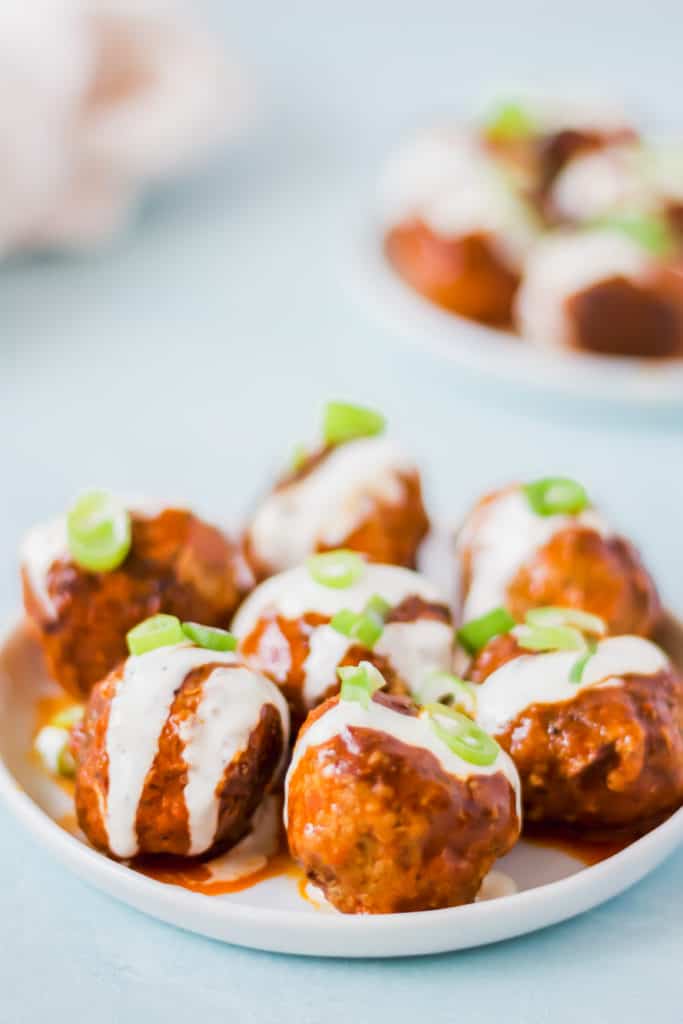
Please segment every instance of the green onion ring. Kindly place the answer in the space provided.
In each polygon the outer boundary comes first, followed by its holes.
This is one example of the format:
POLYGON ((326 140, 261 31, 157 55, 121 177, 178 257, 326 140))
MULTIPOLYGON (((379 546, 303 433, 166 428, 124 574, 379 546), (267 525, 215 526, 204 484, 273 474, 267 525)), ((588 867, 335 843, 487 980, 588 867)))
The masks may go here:
POLYGON ((365 708, 369 707, 372 696, 376 690, 382 688, 385 684, 384 678, 374 665, 366 661, 361 661, 358 666, 344 666, 337 669, 337 673, 341 681, 340 700, 358 702, 365 708))
POLYGON ((306 564, 311 577, 319 584, 336 589, 344 589, 351 586, 363 576, 366 564, 363 558, 356 552, 345 549, 339 549, 310 556, 306 564))
POLYGON ((454 709, 438 703, 430 703, 423 709, 429 716, 432 727, 439 738, 458 756, 469 763, 484 767, 492 765, 498 756, 500 749, 496 741, 467 716, 454 709))
POLYGON ((526 624, 533 627, 558 626, 568 626, 573 627, 586 634, 605 636, 607 629, 605 621, 598 616, 578 609, 550 606, 530 610, 525 617, 526 624))
POLYGON ((581 683, 585 669, 587 664, 597 651, 597 642, 592 639, 588 639, 585 652, 573 665, 569 677, 570 682, 577 685, 581 683))
POLYGON ((581 650, 585 647, 585 642, 581 633, 575 628, 568 626, 519 626, 515 634, 518 645, 525 650, 544 652, 558 651, 581 650))
POLYGON ((325 408, 323 426, 323 435, 326 445, 335 445, 359 438, 374 436, 380 434, 384 430, 386 423, 384 416, 376 411, 361 406, 334 401, 327 403, 325 408))
POLYGON ((228 631, 215 627, 210 627, 192 622, 182 622, 182 629, 186 637, 198 646, 210 650, 227 652, 236 650, 238 641, 234 635, 228 631))
POLYGON ((437 669, 428 673, 414 696, 419 705, 427 705, 431 703, 446 703, 465 714, 471 716, 476 713, 477 701, 475 689, 471 684, 449 672, 437 669))
POLYGON ((458 629, 456 635, 459 642, 470 655, 475 655, 495 636, 509 632, 515 625, 515 621, 504 607, 499 607, 478 618, 471 620, 458 629))
POLYGON ((559 514, 577 514, 586 508, 589 503, 587 492, 581 484, 569 478, 559 477, 548 477, 524 485, 523 490, 534 513, 540 516, 547 516, 559 514))
POLYGON ((186 641, 186 637, 178 617, 166 614, 157 614, 141 622, 128 632, 126 637, 129 651, 131 655, 141 655, 157 648, 174 645, 186 641))
POLYGON ((123 563, 129 552, 132 540, 130 514, 115 498, 105 491, 94 490, 81 494, 67 514, 67 538, 70 554, 77 565, 89 572, 105 572, 114 570, 123 563))

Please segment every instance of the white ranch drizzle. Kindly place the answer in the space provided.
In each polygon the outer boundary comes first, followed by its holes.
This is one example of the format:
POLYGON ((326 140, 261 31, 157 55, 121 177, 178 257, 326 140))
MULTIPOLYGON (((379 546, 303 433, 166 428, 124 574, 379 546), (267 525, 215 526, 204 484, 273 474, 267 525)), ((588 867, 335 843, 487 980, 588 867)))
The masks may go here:
POLYGON ((191 842, 189 851, 191 855, 200 854, 210 847, 215 837, 219 806, 216 789, 228 766, 245 750, 251 733, 258 723, 262 708, 270 704, 278 710, 283 730, 283 749, 276 776, 283 766, 289 738, 287 704, 278 688, 266 678, 245 668, 229 667, 214 670, 203 684, 201 701, 194 715, 183 721, 179 728, 179 734, 184 743, 183 758, 189 771, 184 793, 191 842))
POLYGON ((192 852, 201 852, 201 843, 206 837, 211 819, 216 812, 215 790, 226 766, 246 745, 264 704, 271 704, 280 712, 284 734, 288 736, 288 712, 280 693, 274 685, 242 667, 233 653, 222 653, 185 645, 157 649, 144 655, 128 657, 112 698, 105 744, 109 765, 109 781, 105 822, 110 847, 114 854, 123 858, 134 856, 138 849, 135 824, 138 805, 148 773, 156 756, 158 741, 177 691, 189 672, 204 665, 215 663, 223 665, 204 682, 204 695, 195 715, 196 721, 183 727, 188 744, 184 756, 188 769, 188 782, 184 794, 188 811, 192 852), (215 675, 223 676, 227 670, 233 678, 229 687, 222 678, 224 694, 211 681, 215 675), (221 744, 219 732, 226 737, 225 745, 221 744))
POLYGON ((257 510, 249 529, 249 539, 256 558, 276 571, 299 565, 320 543, 330 546, 338 545, 366 519, 373 499, 398 505, 404 498, 404 487, 400 476, 417 473, 414 462, 406 456, 394 442, 381 437, 360 439, 337 446, 302 479, 275 490, 265 498, 257 510))
POLYGON ((380 204, 385 224, 389 227, 417 217, 443 237, 458 238, 473 234, 485 233, 490 236, 500 255, 512 268, 519 268, 537 233, 532 215, 514 193, 475 137, 465 132, 446 128, 436 128, 412 139, 394 154, 387 164, 380 185, 380 204))
POLYGON ((497 606, 505 605, 507 587, 518 571, 536 552, 559 532, 571 525, 587 527, 605 536, 609 535, 606 524, 594 509, 587 509, 576 515, 562 515, 540 516, 534 513, 525 495, 519 485, 504 491, 486 505, 476 508, 466 521, 458 536, 456 550, 458 557, 462 559, 467 548, 471 553, 471 577, 469 589, 463 600, 461 617, 463 622, 481 616, 497 606))
POLYGON ((608 230, 592 230, 574 234, 559 232, 542 240, 530 256, 525 269, 525 275, 515 301, 515 317, 519 328, 524 337, 537 344, 552 347, 572 344, 572 326, 565 303, 569 298, 602 281, 617 276, 636 281, 642 279, 652 265, 653 259, 646 249, 624 235, 608 230))
POLYGON ((607 638, 599 642, 596 653, 587 661, 580 684, 570 682, 570 673, 581 653, 576 651, 560 651, 543 654, 523 655, 508 662, 491 674, 477 689, 477 721, 485 730, 494 735, 499 733, 523 710, 533 704, 553 704, 573 700, 588 687, 623 686, 623 676, 629 674, 650 676, 668 668, 671 664, 661 649, 651 642, 640 637, 627 635, 607 638))
MULTIPOLYGON (((349 587, 336 589, 317 583, 304 566, 280 574, 262 583, 242 605, 233 621, 232 631, 242 638, 247 637, 261 618, 269 614, 278 614, 288 619, 296 619, 307 613, 316 613, 329 617, 344 609, 361 612, 371 596, 379 593, 393 608, 409 596, 417 596, 431 602, 443 602, 439 590, 417 573, 402 567, 368 564, 361 579, 349 587)), ((449 624, 432 620, 419 620, 412 622, 389 623, 374 648, 378 653, 387 656, 410 687, 417 687, 425 671, 435 668, 449 670, 451 662, 452 629, 449 624)), ((309 707, 335 682, 335 671, 352 642, 326 624, 312 631, 309 654, 304 665, 303 697, 309 707)))
POLYGON ((619 208, 636 208, 642 205, 650 198, 638 150, 635 145, 612 145, 599 150, 577 155, 566 164, 554 181, 550 195, 550 201, 555 211, 565 218, 579 222, 597 218, 619 208))
MULTIPOLYGON (((48 592, 48 578, 50 569, 57 560, 70 558, 66 522, 66 517, 63 516, 50 522, 37 525, 30 529, 25 536, 20 547, 20 560, 32 592, 47 616, 52 619, 56 618, 57 610, 48 592)), ((166 508, 178 508, 183 506, 155 502, 150 499, 122 499, 129 511, 146 518, 152 518, 158 515, 166 508)))
POLYGON ((491 775, 501 772, 506 776, 515 793, 518 820, 521 824, 521 791, 518 773, 510 757, 500 748, 494 763, 486 766, 475 765, 459 757, 436 734, 426 713, 415 716, 403 714, 372 700, 366 709, 356 701, 341 700, 322 715, 301 735, 296 744, 285 781, 285 797, 284 820, 287 826, 287 794, 289 785, 304 754, 311 748, 321 746, 337 736, 349 736, 348 730, 355 728, 367 729, 386 734, 407 745, 432 753, 437 759, 445 772, 459 779, 465 780, 477 775, 491 775))

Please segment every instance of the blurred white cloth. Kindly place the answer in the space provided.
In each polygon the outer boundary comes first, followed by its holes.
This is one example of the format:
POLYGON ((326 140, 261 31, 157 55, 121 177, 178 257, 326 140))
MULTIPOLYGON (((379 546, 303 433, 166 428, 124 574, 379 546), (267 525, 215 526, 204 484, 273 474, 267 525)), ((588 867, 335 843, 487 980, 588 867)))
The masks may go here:
POLYGON ((239 77, 227 67, 220 50, 187 13, 162 0, 8 0, 0 5, 0 256, 13 249, 85 246, 99 242, 123 226, 142 185, 183 170, 240 124, 244 102, 239 77))

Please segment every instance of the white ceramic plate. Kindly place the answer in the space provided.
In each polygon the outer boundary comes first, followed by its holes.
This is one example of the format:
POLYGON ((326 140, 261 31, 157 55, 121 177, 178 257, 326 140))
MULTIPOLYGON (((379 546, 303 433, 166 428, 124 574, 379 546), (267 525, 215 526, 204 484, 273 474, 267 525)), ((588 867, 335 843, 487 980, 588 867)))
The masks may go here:
POLYGON ((441 309, 425 299, 403 282, 383 256, 381 228, 372 220, 362 233, 350 260, 355 287, 390 329, 418 348, 468 369, 481 372, 508 384, 571 397, 651 406, 683 403, 683 360, 661 363, 612 357, 602 357, 558 351, 546 352, 506 332, 475 323, 441 309))
POLYGON ((328 907, 317 908, 301 897, 296 879, 285 875, 269 879, 241 892, 225 896, 205 896, 156 881, 107 859, 56 823, 72 809, 70 798, 40 769, 29 754, 38 698, 57 688, 46 679, 39 648, 24 625, 18 625, 0 646, 0 799, 50 853, 87 882, 145 913, 183 928, 231 943, 272 951, 315 956, 386 957, 427 954, 475 946, 520 935, 579 914, 621 892, 657 866, 683 839, 683 808, 655 830, 622 851, 592 867, 559 850, 522 842, 497 866, 516 882, 519 893, 467 906, 420 913, 356 917, 342 915, 328 907))

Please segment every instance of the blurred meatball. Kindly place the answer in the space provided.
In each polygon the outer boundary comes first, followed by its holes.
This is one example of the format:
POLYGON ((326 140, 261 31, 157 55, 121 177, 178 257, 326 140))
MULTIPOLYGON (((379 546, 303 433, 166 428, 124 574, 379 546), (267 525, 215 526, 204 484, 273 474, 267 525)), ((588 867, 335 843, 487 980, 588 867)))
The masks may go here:
POLYGON ((683 682, 663 652, 651 642, 635 636, 612 637, 601 641, 585 663, 579 683, 572 680, 572 670, 585 654, 573 650, 537 654, 519 649, 513 635, 495 638, 476 658, 470 676, 477 681, 477 720, 511 754, 521 776, 525 815, 531 821, 572 826, 597 832, 614 828, 644 829, 675 809, 683 800, 683 682))
POLYGON ((519 282, 522 264, 537 231, 530 209, 513 189, 474 134, 444 129, 430 132, 407 144, 392 157, 383 176, 380 199, 385 227, 385 253, 399 274, 421 294, 444 308, 476 320, 504 326, 510 324, 513 297, 519 282))
POLYGON ((132 511, 132 546, 122 566, 110 572, 91 573, 79 567, 70 556, 64 521, 36 528, 27 537, 21 555, 25 610, 38 629, 50 674, 75 696, 86 697, 92 687, 127 654, 125 635, 138 622, 158 612, 176 614, 179 618, 227 627, 249 578, 234 546, 223 533, 186 510, 170 508, 154 514, 132 511))
POLYGON ((233 622, 232 630, 240 639, 240 653, 248 663, 277 683, 289 701, 294 723, 299 725, 309 710, 339 689, 338 667, 358 664, 362 660, 372 661, 384 675, 390 692, 406 693, 416 688, 431 669, 451 669, 453 635, 450 612, 437 589, 420 574, 398 567, 363 563, 360 578, 347 587, 337 588, 318 583, 305 566, 274 576, 257 587, 242 605, 233 622), (387 603, 374 645, 368 647, 358 635, 347 635, 330 625, 335 616, 345 611, 361 614, 375 596, 387 603))
POLYGON ((75 729, 72 747, 77 765, 75 801, 79 825, 92 844, 115 858, 127 859, 139 854, 170 854, 194 857, 219 852, 232 846, 247 832, 253 814, 282 768, 288 741, 288 709, 279 691, 270 681, 245 667, 232 655, 181 644, 129 658, 93 688, 83 719, 75 729))
POLYGON ((514 485, 488 495, 473 508, 460 532, 457 544, 461 621, 474 619, 501 605, 506 606, 517 621, 522 621, 530 608, 548 606, 572 607, 593 613, 604 619, 610 633, 651 635, 661 619, 661 607, 655 585, 632 544, 613 532, 591 506, 573 514, 538 515, 533 509, 522 486, 514 485))
POLYGON ((299 736, 286 782, 288 843, 293 856, 336 909, 346 913, 389 913, 433 909, 471 902, 494 861, 513 847, 521 825, 517 806, 518 780, 512 764, 501 750, 487 769, 463 762, 439 739, 426 717, 405 700, 376 693, 366 709, 357 703, 333 698, 310 714, 299 736))
POLYGON ((384 437, 368 437, 327 446, 305 459, 302 465, 283 479, 256 509, 245 537, 247 559, 260 579, 300 564, 310 553, 343 547, 358 551, 372 561, 414 567, 418 548, 430 525, 423 503, 420 477, 416 465, 394 443, 384 437))
POLYGON ((596 354, 644 358, 664 358, 683 354, 683 274, 676 264, 669 264, 635 239, 615 230, 601 228, 574 234, 564 232, 548 235, 537 247, 527 262, 525 277, 516 299, 515 315, 518 328, 526 339, 541 346, 583 351, 596 354))

